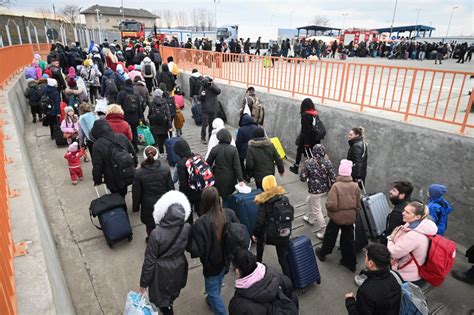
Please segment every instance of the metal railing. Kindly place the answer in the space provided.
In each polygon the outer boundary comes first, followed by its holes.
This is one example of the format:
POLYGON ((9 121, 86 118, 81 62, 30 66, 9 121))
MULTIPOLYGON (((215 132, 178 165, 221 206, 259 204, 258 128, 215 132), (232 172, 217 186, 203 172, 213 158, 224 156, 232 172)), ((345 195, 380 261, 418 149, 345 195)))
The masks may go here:
POLYGON ((473 88, 468 81, 474 72, 429 69, 357 63, 342 61, 314 60, 226 53, 167 47, 161 47, 163 59, 172 56, 181 69, 190 71, 196 67, 202 74, 225 80, 230 83, 235 82, 267 88, 268 92, 272 91, 281 91, 318 98, 323 103, 328 100, 344 104, 358 105, 361 112, 368 108, 399 114, 405 122, 411 118, 421 118, 446 124, 459 126, 459 132, 464 133, 467 128, 474 128, 474 115, 469 115, 472 104, 468 92, 473 88))

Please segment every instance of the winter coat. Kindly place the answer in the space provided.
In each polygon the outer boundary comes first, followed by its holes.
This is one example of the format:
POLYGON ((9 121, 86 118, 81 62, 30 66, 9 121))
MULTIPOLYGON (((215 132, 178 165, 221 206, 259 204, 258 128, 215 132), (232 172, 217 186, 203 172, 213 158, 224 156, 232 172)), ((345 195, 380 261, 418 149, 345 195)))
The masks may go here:
POLYGON ((232 194, 235 190, 235 183, 244 181, 239 158, 238 153, 236 148, 230 144, 232 139, 229 131, 225 129, 218 132, 217 137, 219 141, 218 145, 212 149, 206 161, 212 168, 215 179, 215 186, 218 190, 221 197, 226 197, 232 194))
POLYGON ((133 86, 134 93, 141 96, 144 101, 144 107, 149 104, 149 94, 146 85, 140 82, 136 82, 133 86))
POLYGON ((293 300, 292 295, 292 290, 293 288, 290 279, 279 273, 274 269, 265 265, 265 275, 260 281, 254 282, 249 288, 236 288, 234 294, 229 303, 229 315, 255 315, 272 314, 272 302, 276 299, 280 289, 281 288, 284 294, 293 300))
POLYGON ((199 98, 201 102, 202 106, 202 112, 208 114, 214 114, 218 112, 218 100, 217 96, 221 93, 221 89, 218 87, 213 83, 210 85, 202 85, 199 92, 199 98))
POLYGON ((333 165, 330 160, 325 158, 326 152, 324 146, 320 145, 315 145, 312 149, 312 157, 311 157, 305 161, 303 170, 300 175, 300 180, 304 182, 308 181, 308 192, 311 194, 320 194, 327 193, 336 180, 336 176, 333 165))
POLYGON ((355 223, 357 214, 360 210, 360 191, 357 183, 353 183, 351 176, 338 176, 335 183, 332 186, 327 196, 326 207, 329 218, 338 225, 351 225, 355 223))
POLYGON ((194 96, 198 96, 200 91, 202 78, 201 74, 198 72, 194 72, 196 73, 192 73, 191 77, 189 78, 190 94, 189 94, 191 98, 194 96))
POLYGON ((248 149, 246 157, 246 168, 249 177, 254 177, 257 182, 261 182, 264 177, 268 175, 275 175, 275 165, 276 165, 280 174, 284 173, 284 165, 282 160, 270 139, 265 137, 263 138, 256 138, 249 141, 248 145, 248 149))
POLYGON ((367 276, 367 278, 357 291, 356 299, 352 298, 346 298, 345 304, 349 315, 363 314, 373 314, 398 315, 400 311, 401 297, 401 287, 395 278, 391 273, 389 268, 385 269, 372 271, 364 270, 361 273, 367 276))
POLYGON ((72 152, 67 152, 64 156, 64 157, 68 162, 68 168, 74 169, 75 168, 80 168, 81 166, 81 157, 85 156, 84 155, 84 151, 82 150, 78 150, 80 151, 72 152))
POLYGON ((402 213, 403 213, 405 206, 411 201, 408 199, 403 199, 405 200, 400 200, 400 202, 394 206, 391 212, 387 215, 386 222, 386 229, 381 238, 382 241, 386 246, 387 242, 386 237, 390 235, 393 231, 397 227, 405 224, 402 213))
POLYGON ((153 214, 154 220, 157 226, 151 233, 148 241, 140 279, 140 287, 148 288, 150 302, 154 303, 158 307, 168 307, 179 296, 180 290, 186 286, 188 273, 188 263, 184 252, 185 252, 191 232, 191 226, 186 222, 191 213, 191 209, 188 201, 183 202, 180 195, 168 194, 164 198, 160 199, 155 205, 153 214), (172 246, 171 243, 180 230, 180 234, 172 246), (171 247, 165 252, 162 251, 165 250, 171 245, 171 247))
POLYGON ((112 78, 114 80, 117 87, 117 90, 120 90, 122 84, 121 80, 119 80, 117 75, 109 68, 108 68, 104 71, 104 75, 102 76, 101 83, 101 93, 100 93, 102 97, 107 97, 108 103, 111 104, 115 103, 117 95, 118 94, 110 94, 106 95, 106 87, 105 82, 108 78, 112 78))
POLYGON ((73 120, 64 119, 61 123, 61 124, 60 128, 63 133, 68 133, 72 134, 74 133, 78 133, 79 128, 78 127, 78 118, 75 114, 72 119, 73 120))
POLYGON ((429 239, 423 234, 430 235, 435 235, 437 232, 437 228, 435 223, 428 219, 423 219, 416 228, 412 229, 410 228, 408 223, 395 229, 391 236, 389 237, 387 247, 391 254, 392 260, 392 269, 399 272, 404 281, 417 281, 421 279, 416 264, 412 259, 410 253, 412 253, 420 266, 424 264, 428 253, 429 243, 429 239))
POLYGON ((149 78, 151 79, 156 77, 156 67, 149 57, 145 57, 141 63, 140 65, 141 67, 141 73, 144 79, 145 78, 149 78), (145 73, 145 66, 147 66, 148 64, 151 68, 151 73, 147 75, 145 73))
POLYGON ((124 109, 124 118, 130 125, 138 123, 139 119, 143 119, 143 100, 140 95, 136 94, 134 91, 133 86, 126 86, 123 90, 118 93, 116 103, 124 108, 125 100, 126 102, 126 97, 129 95, 136 95, 140 98, 139 103, 139 104, 136 111, 134 112, 126 112, 124 109))
POLYGON ((236 142, 236 146, 238 150, 240 159, 245 159, 247 155, 248 144, 249 140, 254 139, 254 132, 258 127, 251 116, 245 113, 241 118, 239 124, 240 127, 237 132, 236 142))
POLYGON ((80 75, 84 81, 85 83, 89 82, 91 86, 100 86, 100 78, 102 75, 98 69, 96 67, 92 66, 93 67, 83 67, 81 70, 80 75))
POLYGON ((92 112, 87 112, 89 113, 82 114, 79 118, 78 124, 79 130, 78 142, 80 146, 84 146, 86 144, 86 140, 90 141, 94 141, 93 140, 90 134, 92 128, 94 123, 97 118, 92 112))
POLYGON ((138 163, 136 153, 131 143, 128 138, 121 134, 115 134, 106 120, 100 119, 95 121, 94 125, 91 131, 91 136, 96 139, 92 153, 92 160, 93 170, 92 170, 94 185, 100 185, 104 181, 110 191, 114 192, 124 188, 126 186, 116 178, 115 172, 112 163, 111 151, 110 148, 111 142, 119 143, 124 148, 133 156, 136 166, 138 163))
MULTIPOLYGON (((217 240, 215 233, 215 227, 213 222, 211 213, 207 212, 197 219, 193 225, 192 230, 192 238, 189 249, 192 258, 199 257, 203 267, 203 273, 204 277, 218 276, 225 267, 229 267, 227 264, 223 254, 221 241, 217 240)), ((239 220, 233 210, 225 208, 226 218, 227 222, 234 222, 239 223, 239 220)))
POLYGON ((193 190, 189 187, 189 176, 186 165, 186 161, 194 156, 188 144, 185 140, 178 140, 175 144, 173 148, 175 152, 180 158, 176 165, 178 175, 179 185, 179 190, 187 196, 188 200, 192 203, 199 202, 201 199, 201 192, 193 190))
POLYGON ((174 118, 174 125, 176 129, 182 129, 184 125, 185 119, 184 115, 182 111, 182 110, 177 108, 176 110, 176 114, 174 118))
POLYGON ((29 80, 28 83, 27 88, 24 93, 25 96, 28 100, 28 104, 33 107, 38 107, 40 106, 40 102, 42 95, 40 94, 44 93, 44 87, 40 87, 40 83, 39 85, 36 80, 29 80))
POLYGON ((353 162, 352 174, 352 178, 355 180, 361 179, 361 180, 365 181, 367 172, 368 150, 368 145, 364 142, 362 138, 358 137, 349 141, 350 148, 347 154, 347 159, 353 162))
POLYGON ((254 105, 257 99, 258 99, 255 94, 250 94, 243 99, 240 111, 240 115, 243 115, 246 106, 248 106, 252 117, 255 123, 259 125, 263 125, 264 119, 264 110, 260 102, 260 107, 256 108, 256 105, 254 109, 254 105))
POLYGON ((116 113, 106 114, 106 121, 107 121, 114 132, 117 133, 125 135, 131 142, 133 138, 132 132, 130 126, 124 119, 124 115, 116 113))
POLYGON ((158 106, 163 108, 165 115, 166 119, 164 124, 157 124, 150 120, 150 116, 148 116, 148 120, 149 119, 152 132, 156 135, 164 135, 168 134, 168 132, 172 127, 172 123, 170 111, 165 99, 164 99, 159 96, 158 96, 154 98, 149 110, 148 115, 149 115, 153 108, 154 107, 158 106))
POLYGON ((128 73, 128 74, 130 81, 131 79, 133 83, 135 79, 135 77, 139 77, 142 81, 143 79, 143 77, 141 71, 135 70, 133 70, 128 73))
POLYGON ((76 100, 79 99, 79 103, 86 102, 88 101, 88 97, 86 92, 85 89, 79 87, 71 88, 69 88, 69 87, 65 89, 64 93, 66 97, 66 101, 69 105, 70 104, 69 102, 71 97, 76 97, 76 100))
POLYGON ((51 110, 49 114, 51 116, 55 116, 60 115, 60 100, 61 102, 60 94, 57 87, 49 86, 50 85, 46 86, 44 90, 44 94, 48 96, 52 102, 52 106, 51 110))
MULTIPOLYGON (((219 142, 217 138, 217 134, 221 129, 225 129, 225 127, 224 123, 221 118, 216 118, 212 123, 213 130, 212 130, 210 138, 209 137, 207 152, 205 158, 207 159, 211 151, 219 142)), ((232 138, 231 145, 235 146, 235 142, 232 138)))
POLYGON ((447 228, 448 215, 452 212, 452 206, 446 199, 442 197, 438 198, 434 198, 430 197, 428 205, 430 215, 433 220, 436 224, 438 228, 437 234, 444 235, 447 228))
POLYGON ((165 83, 167 90, 167 92, 171 93, 171 92, 174 88, 176 84, 174 78, 172 74, 169 70, 167 64, 162 64, 162 70, 157 76, 157 82, 158 86, 161 83, 165 83))
POLYGON ((253 234, 260 240, 264 240, 266 244, 279 246, 283 246, 287 247, 289 242, 289 237, 278 237, 276 238, 269 235, 267 229, 270 224, 273 224, 271 220, 274 216, 275 211, 274 204, 275 202, 280 200, 282 196, 286 193, 283 187, 278 186, 261 193, 255 197, 255 203, 259 206, 257 214, 256 223, 253 234))
POLYGON ((313 129, 313 122, 316 116, 318 115, 316 110, 309 110, 301 114, 301 122, 300 141, 299 146, 303 146, 311 148, 316 144, 320 143, 313 129))
POLYGON ((134 180, 132 189, 133 211, 137 212, 141 210, 141 222, 147 225, 154 224, 153 213, 155 203, 167 192, 174 189, 174 185, 171 178, 171 173, 169 167, 162 165, 158 159, 153 165, 143 165, 135 171, 134 180))

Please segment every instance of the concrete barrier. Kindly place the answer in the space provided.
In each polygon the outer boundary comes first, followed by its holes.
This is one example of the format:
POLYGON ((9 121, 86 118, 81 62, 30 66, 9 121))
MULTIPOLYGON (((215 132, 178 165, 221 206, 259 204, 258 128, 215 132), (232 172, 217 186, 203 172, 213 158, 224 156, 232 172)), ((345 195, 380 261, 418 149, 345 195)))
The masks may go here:
MULTIPOLYGON (((369 156, 367 182, 368 192, 388 192, 391 182, 398 180, 410 180, 416 188, 411 197, 426 200, 427 187, 433 183, 442 183, 448 187, 447 199, 452 203, 454 211, 450 214, 446 236, 467 247, 474 244, 474 234, 472 230, 474 223, 474 170, 472 163, 474 156, 474 139, 383 118, 384 112, 378 116, 372 116, 354 111, 316 104, 317 109, 327 129, 327 136, 323 142, 333 163, 338 166, 340 160, 345 158, 348 150, 347 135, 351 128, 361 126, 365 127, 369 156)), ((288 155, 294 158, 296 151, 295 140, 300 130, 300 119, 299 108, 302 101, 267 93, 257 89, 257 93, 265 109, 265 120, 264 125, 268 135, 279 137, 288 155)), ((230 125, 238 128, 239 111, 246 89, 217 81, 222 91, 219 99, 222 103, 230 125)), ((189 73, 182 73, 177 82, 189 94, 189 73)))
POLYGON ((75 314, 56 248, 54 239, 50 230, 31 164, 29 154, 35 154, 35 152, 29 152, 24 140, 25 121, 30 119, 29 108, 23 95, 26 85, 24 78, 19 76, 13 80, 2 92, 4 97, 0 104, 0 106, 7 111, 1 117, 9 123, 3 126, 5 135, 12 138, 5 140, 5 155, 13 159, 13 163, 7 165, 8 180, 10 189, 15 189, 20 192, 20 196, 10 199, 10 208, 12 221, 13 237, 15 242, 24 241, 28 242, 28 254, 14 259, 17 298, 19 314, 75 314))

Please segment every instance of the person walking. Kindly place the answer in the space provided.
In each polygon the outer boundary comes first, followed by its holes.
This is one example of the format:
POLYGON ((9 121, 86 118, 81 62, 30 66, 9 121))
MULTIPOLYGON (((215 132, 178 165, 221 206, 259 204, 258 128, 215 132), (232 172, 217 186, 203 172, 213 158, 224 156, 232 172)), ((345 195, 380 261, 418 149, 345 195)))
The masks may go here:
POLYGON ((217 97, 221 92, 220 88, 214 84, 213 80, 209 77, 205 77, 202 81, 202 84, 199 93, 199 99, 202 104, 202 115, 201 138, 201 144, 207 144, 207 140, 206 129, 208 129, 208 133, 210 138, 212 131, 212 122, 214 119, 218 110, 218 101, 217 97))
POLYGON ((189 95, 191 99, 193 107, 198 101, 200 88, 201 88, 202 76, 197 69, 193 69, 192 72, 191 76, 189 79, 190 92, 189 95))
POLYGON ((255 137, 254 134, 258 127, 251 116, 248 114, 244 114, 241 118, 239 122, 240 127, 237 132, 236 142, 235 142, 237 149, 239 153, 239 158, 244 179, 248 182, 250 181, 250 178, 246 171, 245 162, 247 154, 249 141, 255 137))
POLYGON ((202 264, 205 283, 206 301, 210 306, 214 314, 219 315, 225 315, 227 314, 223 300, 221 296, 221 289, 224 277, 229 269, 229 263, 224 255, 222 242, 224 226, 228 223, 239 223, 238 218, 232 210, 222 207, 218 190, 214 187, 207 187, 202 192, 202 209, 203 213, 201 217, 197 219, 192 228, 192 236, 189 249, 192 258, 199 257, 202 264))
POLYGON ((143 60, 140 65, 141 67, 141 73, 145 81, 148 91, 148 93, 151 93, 153 88, 153 81, 157 74, 156 72, 156 68, 155 63, 153 63, 151 59, 147 56, 143 60))
POLYGON ((107 106, 107 110, 105 118, 114 132, 125 135, 131 143, 133 140, 133 136, 130 125, 124 120, 124 112, 121 106, 116 104, 112 104, 107 106))
POLYGON ((347 159, 353 162, 352 174, 351 175, 354 181, 362 180, 365 185, 365 181, 367 173, 368 151, 368 146, 365 140, 365 131, 363 127, 355 127, 350 130, 348 136, 348 142, 350 147, 347 154, 347 159))
POLYGON ((133 82, 128 79, 125 82, 124 90, 120 91, 117 96, 117 104, 122 106, 124 113, 124 119, 130 126, 132 133, 133 138, 132 143, 136 151, 138 151, 138 137, 137 128, 139 124, 140 120, 143 120, 143 114, 144 110, 143 105, 144 101, 140 95, 136 94, 133 87, 133 82))
POLYGON ((141 212, 140 218, 142 223, 146 225, 147 241, 156 224, 153 218, 153 212, 155 204, 163 195, 169 191, 174 190, 174 184, 171 177, 171 173, 169 167, 162 164, 158 159, 159 154, 157 149, 152 146, 147 146, 144 150, 143 154, 144 160, 141 164, 141 167, 135 171, 134 179, 132 188, 133 212, 141 212))
POLYGON ((88 148, 90 154, 92 154, 94 140, 91 135, 91 131, 95 122, 99 118, 92 113, 91 105, 88 103, 82 103, 79 107, 79 112, 80 114, 78 124, 78 143, 81 148, 86 147, 88 148))
MULTIPOLYGON (((47 117, 42 119, 49 119, 50 136, 53 141, 56 127, 59 123, 60 111, 60 104, 61 100, 60 93, 58 90, 58 84, 55 79, 47 78, 47 85, 44 90, 44 95, 41 100, 41 102, 46 101, 48 106, 49 111, 45 111, 44 106, 42 110, 44 115, 47 115, 47 117)), ((40 104, 43 106, 46 104, 40 104)))
POLYGON ((429 213, 432 219, 436 224, 438 228, 437 234, 443 236, 447 228, 448 216, 453 210, 451 204, 443 197, 447 192, 447 187, 441 184, 433 184, 429 186, 428 191, 429 196, 428 203, 429 213))
POLYGON ((153 135, 157 144, 160 155, 165 153, 164 147, 164 143, 172 129, 172 121, 171 117, 170 110, 165 99, 159 95, 156 95, 150 105, 148 113, 148 117, 153 135))
POLYGON ((83 63, 84 65, 80 72, 80 75, 85 83, 86 87, 88 88, 88 92, 89 98, 91 104, 95 104, 98 95, 100 90, 100 78, 102 75, 98 68, 91 59, 85 59, 83 63))
POLYGON ((169 191, 160 198, 154 206, 153 217, 154 221, 159 228, 154 229, 150 234, 146 250, 140 278, 140 293, 145 293, 148 287, 150 302, 157 306, 163 315, 173 315, 173 303, 178 297, 181 290, 186 286, 188 274, 188 264, 185 252, 191 232, 191 226, 186 222, 191 212, 189 203, 184 195, 177 191, 169 191))
POLYGON ((245 113, 251 116, 256 124, 263 127, 264 119, 264 110, 259 98, 256 95, 254 87, 249 87, 246 92, 246 94, 242 102, 240 112, 241 118, 245 113))
POLYGON ((316 144, 312 149, 309 159, 305 161, 304 167, 300 175, 300 181, 307 182, 308 188, 308 195, 306 199, 308 207, 307 215, 303 216, 303 220, 312 226, 316 220, 321 230, 315 234, 318 238, 323 239, 325 234, 326 226, 321 206, 321 199, 329 191, 331 187, 336 181, 336 175, 331 161, 327 157, 325 147, 321 144, 316 144))
MULTIPOLYGON (((214 147, 218 145, 219 142, 217 138, 217 134, 221 129, 225 129, 225 125, 223 120, 220 118, 215 118, 212 124, 213 129, 211 135, 209 139, 208 145, 207 152, 205 156, 205 159, 207 159, 211 151, 214 147)), ((234 139, 232 139, 231 144, 231 145, 236 146, 234 139)))
POLYGON ((315 252, 320 261, 325 261, 325 256, 332 253, 335 245, 339 230, 341 230, 340 245, 342 257, 339 263, 350 270, 355 273, 356 267, 356 258, 354 244, 354 224, 356 221, 356 217, 360 210, 361 205, 360 200, 360 191, 357 183, 354 183, 351 176, 352 168, 352 162, 348 160, 341 160, 339 168, 339 175, 330 189, 326 203, 326 208, 330 219, 327 225, 322 246, 315 249, 315 252))
POLYGON ((261 41, 261 37, 259 36, 256 42, 256 44, 255 49, 256 47, 255 55, 259 55, 260 56, 261 41))

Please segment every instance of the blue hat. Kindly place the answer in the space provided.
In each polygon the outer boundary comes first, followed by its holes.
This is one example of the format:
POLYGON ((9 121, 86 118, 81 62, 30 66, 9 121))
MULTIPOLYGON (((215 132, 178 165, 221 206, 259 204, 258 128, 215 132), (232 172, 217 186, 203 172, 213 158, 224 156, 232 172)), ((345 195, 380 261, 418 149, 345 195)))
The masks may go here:
POLYGON ((429 186, 428 190, 430 197, 435 198, 435 199, 440 198, 447 193, 447 187, 441 184, 433 184, 429 186))

